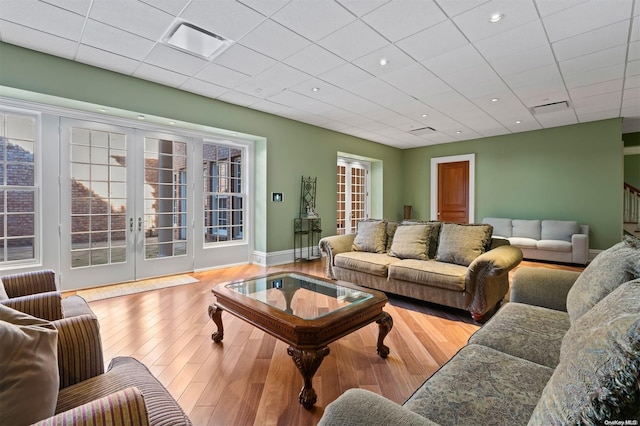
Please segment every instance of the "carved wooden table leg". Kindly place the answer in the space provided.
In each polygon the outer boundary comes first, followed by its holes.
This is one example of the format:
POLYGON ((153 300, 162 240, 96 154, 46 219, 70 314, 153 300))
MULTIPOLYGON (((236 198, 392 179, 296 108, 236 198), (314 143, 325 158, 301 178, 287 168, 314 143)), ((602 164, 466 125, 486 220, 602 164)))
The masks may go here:
POLYGON ((324 357, 329 354, 329 348, 325 347, 316 351, 305 351, 291 347, 289 347, 287 351, 292 358, 304 379, 304 385, 299 395, 299 402, 303 405, 305 409, 311 409, 317 400, 317 396, 315 391, 312 386, 312 378, 319 367, 324 357))
POLYGON ((223 340, 224 330, 221 316, 223 309, 218 306, 211 304, 208 309, 209 316, 216 325, 217 327, 217 332, 212 333, 211 337, 214 342, 219 343, 223 340))
POLYGON ((379 326, 379 333, 377 343, 377 352, 380 357, 386 358, 390 352, 390 350, 383 342, 385 337, 391 330, 393 326, 393 320, 391 316, 386 312, 382 312, 376 322, 379 326))

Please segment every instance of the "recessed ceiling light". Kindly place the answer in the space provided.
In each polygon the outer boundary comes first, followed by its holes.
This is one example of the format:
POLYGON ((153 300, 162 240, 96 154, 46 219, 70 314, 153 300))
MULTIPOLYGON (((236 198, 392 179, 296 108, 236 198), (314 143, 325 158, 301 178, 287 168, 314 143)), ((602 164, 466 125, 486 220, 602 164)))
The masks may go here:
POLYGON ((321 89, 317 87, 313 87, 311 90, 314 92, 317 92, 321 89))
POLYGON ((171 125, 175 125, 175 122, 173 121, 169 121, 170 126, 171 125))
POLYGON ((167 44, 176 48, 205 58, 210 59, 218 55, 231 45, 231 41, 189 23, 181 22, 166 40, 167 44))
POLYGON ((489 20, 491 23, 495 23, 499 22, 504 18, 504 14, 496 13, 491 15, 489 20))
POLYGON ((379 61, 380 66, 384 66, 388 65, 389 61, 385 58, 381 58, 379 61))
POLYGON ((428 117, 428 114, 422 114, 421 116, 424 118, 428 117))
POLYGON ((461 131, 456 131, 456 134, 460 134, 463 132, 461 131))
POLYGON ((491 102, 498 102, 499 100, 499 98, 493 98, 492 97, 491 102))
POLYGON ((523 123, 522 122, 521 120, 518 120, 514 123, 519 124, 523 123))
POLYGON ((138 114, 137 119, 142 120, 146 119, 145 118, 145 116, 143 115, 139 115, 138 114))
POLYGON ((108 111, 107 109, 103 108, 99 108, 96 110, 102 113, 104 113, 108 111))

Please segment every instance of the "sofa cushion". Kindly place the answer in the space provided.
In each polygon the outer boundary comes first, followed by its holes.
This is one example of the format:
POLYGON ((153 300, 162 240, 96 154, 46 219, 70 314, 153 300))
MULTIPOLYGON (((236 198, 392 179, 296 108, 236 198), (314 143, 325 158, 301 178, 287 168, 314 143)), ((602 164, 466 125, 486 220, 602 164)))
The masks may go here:
POLYGON ((539 399, 540 394, 552 373, 553 369, 479 345, 466 345, 429 379, 405 402, 404 407, 440 424, 477 425, 521 425, 527 422, 539 399))
POLYGON ((574 234, 580 233, 580 225, 575 221, 544 220, 543 219, 541 227, 541 239, 546 240, 559 240, 571 242, 571 236, 574 234))
POLYGON ((356 235, 353 242, 352 249, 355 251, 382 253, 386 251, 386 225, 385 221, 379 220, 373 220, 358 222, 356 235))
POLYGON ((423 261, 410 259, 406 259, 389 265, 389 278, 441 288, 458 291, 464 291, 468 269, 467 267, 455 264, 433 261, 423 261))
POLYGON ((541 239, 541 220, 529 220, 513 219, 513 225, 512 236, 515 237, 529 238, 532 239, 537 240, 541 239))
POLYGON ((607 295, 623 283, 640 277, 640 240, 632 236, 626 235, 623 241, 597 255, 579 276, 567 295, 567 310, 573 323, 582 315, 594 306, 607 295))
POLYGON ((441 229, 442 222, 436 221, 428 221, 408 220, 404 220, 401 225, 425 224, 430 225, 431 229, 428 247, 428 259, 435 259, 437 253, 437 249, 439 241, 439 237, 441 229))
POLYGON ((458 264, 463 266, 467 266, 477 257, 483 253, 490 242, 493 229, 491 225, 487 224, 468 224, 464 225, 449 223, 442 223, 436 258, 438 261, 458 264))
POLYGON ((493 237, 497 237, 508 238, 512 236, 512 219, 506 218, 484 218, 483 223, 493 225, 493 237))
POLYGON ((410 259, 427 260, 428 245, 431 229, 429 225, 402 225, 397 227, 389 253, 392 256, 404 259, 410 259))
POLYGON ((640 279, 623 284, 576 321, 569 330, 562 342, 560 362, 544 390, 529 424, 606 424, 618 420, 640 419, 640 333, 640 279))
POLYGON ((5 306, 0 306, 0 424, 30 424, 52 416, 55 411, 59 385, 57 350, 57 330, 50 322, 31 316, 5 306))
POLYGON ((521 248, 525 248, 536 249, 538 240, 532 239, 533 238, 517 237, 512 237, 508 239, 511 245, 521 248))
POLYGON ((388 265, 401 260, 383 253, 355 252, 346 252, 335 255, 334 262, 335 266, 341 268, 367 273, 374 275, 386 277, 388 274, 388 265))
POLYGON ((481 328, 470 337, 469 343, 487 346, 505 353, 552 368, 555 368, 559 361, 560 353, 560 344, 570 325, 569 318, 567 313, 541 307, 512 302, 505 305, 481 328))
POLYGON ((571 252, 573 247, 571 243, 563 240, 541 240, 537 242, 536 248, 541 250, 545 250, 561 252, 571 252))
POLYGON ((400 223, 392 221, 387 221, 386 226, 386 249, 387 253, 390 250, 396 230, 400 223))

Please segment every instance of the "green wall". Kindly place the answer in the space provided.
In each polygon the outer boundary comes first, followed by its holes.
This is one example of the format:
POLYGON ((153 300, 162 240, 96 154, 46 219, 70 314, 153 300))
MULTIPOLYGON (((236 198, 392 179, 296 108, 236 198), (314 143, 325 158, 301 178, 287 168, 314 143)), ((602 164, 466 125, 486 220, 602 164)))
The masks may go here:
MULTIPOLYGON (((624 155, 624 181, 636 188, 640 189, 640 154, 624 155)), ((633 147, 636 149, 640 149, 640 132, 624 134, 622 136, 625 148, 629 147, 633 147)))
POLYGON ((590 248, 605 249, 620 241, 622 233, 622 187, 623 171, 621 131, 621 119, 608 120, 480 139, 404 150, 404 202, 413 205, 415 218, 429 218, 430 206, 430 158, 475 153, 476 181, 475 218, 478 223, 485 217, 505 217, 525 219, 543 219, 574 220, 590 226, 590 248))
POLYGON ((0 42, 0 86, 21 89, 27 91, 116 108, 260 136, 267 139, 256 143, 255 161, 257 165, 255 211, 256 234, 255 249, 269 253, 291 249, 293 245, 293 218, 298 216, 301 175, 318 177, 317 210, 323 221, 323 235, 336 234, 336 164, 338 151, 374 158, 384 164, 384 184, 373 196, 381 199, 384 217, 397 217, 401 214, 402 202, 400 193, 402 152, 398 149, 265 113, 237 106, 161 85, 0 42), (271 203, 270 192, 284 192, 284 203, 271 203))

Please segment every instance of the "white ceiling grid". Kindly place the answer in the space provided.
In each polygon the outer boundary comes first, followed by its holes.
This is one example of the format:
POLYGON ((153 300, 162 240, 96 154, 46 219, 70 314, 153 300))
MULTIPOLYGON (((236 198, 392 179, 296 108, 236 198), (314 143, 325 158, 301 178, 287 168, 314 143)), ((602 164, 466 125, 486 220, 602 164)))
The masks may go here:
POLYGON ((402 148, 430 145, 619 117, 623 117, 623 132, 640 131, 640 4, 635 0, 79 0, 0 0, 0 37, 2 41, 225 101, 402 148), (188 22, 233 41, 232 45, 220 55, 209 60, 177 50, 166 44, 165 39, 179 22, 188 22), (533 115, 531 108, 537 105, 568 100, 571 108, 559 112, 533 115), (411 131, 428 126, 437 130, 433 133, 416 134, 411 131), (505 17, 499 22, 491 23, 489 17, 497 12, 505 17))

